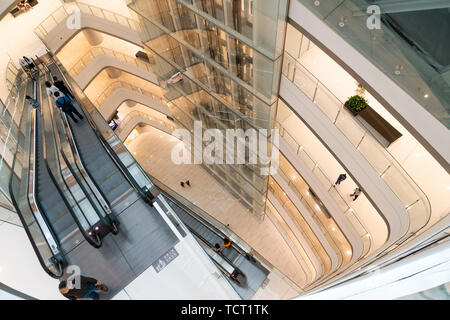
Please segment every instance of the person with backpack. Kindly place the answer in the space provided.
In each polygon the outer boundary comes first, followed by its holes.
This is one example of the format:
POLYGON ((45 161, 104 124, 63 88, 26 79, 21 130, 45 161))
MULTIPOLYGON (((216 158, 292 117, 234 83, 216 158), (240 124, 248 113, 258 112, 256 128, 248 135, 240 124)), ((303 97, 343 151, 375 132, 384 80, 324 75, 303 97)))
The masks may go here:
POLYGON ((56 100, 55 102, 57 107, 59 108, 65 113, 72 118, 73 121, 77 123, 79 121, 74 117, 73 112, 77 115, 80 120, 84 119, 84 118, 78 111, 72 103, 72 100, 65 96, 60 96, 60 92, 58 91, 54 93, 56 100))
POLYGON ((59 89, 64 95, 73 99, 75 98, 71 92, 67 87, 63 81, 58 79, 56 76, 53 76, 53 85, 59 89))
POLYGON ((57 102, 56 101, 55 93, 58 92, 59 96, 63 96, 63 94, 56 86, 51 84, 49 81, 45 81, 46 91, 47 95, 51 97, 52 97, 53 101, 57 102))

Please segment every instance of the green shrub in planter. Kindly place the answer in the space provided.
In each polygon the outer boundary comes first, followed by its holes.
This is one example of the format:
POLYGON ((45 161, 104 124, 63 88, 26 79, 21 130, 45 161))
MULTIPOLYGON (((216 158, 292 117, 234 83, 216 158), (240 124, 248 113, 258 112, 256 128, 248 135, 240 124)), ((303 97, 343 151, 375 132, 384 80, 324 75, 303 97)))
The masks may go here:
POLYGON ((368 106, 368 104, 367 100, 363 97, 358 95, 354 95, 347 100, 346 105, 351 109, 356 112, 358 112, 362 110, 368 106))

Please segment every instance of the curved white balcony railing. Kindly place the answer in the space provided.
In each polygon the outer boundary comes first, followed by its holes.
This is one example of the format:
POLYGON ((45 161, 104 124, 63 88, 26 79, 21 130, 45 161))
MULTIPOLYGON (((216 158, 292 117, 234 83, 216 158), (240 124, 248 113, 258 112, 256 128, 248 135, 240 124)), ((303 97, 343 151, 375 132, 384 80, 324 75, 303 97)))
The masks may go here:
MULTIPOLYGON (((277 199, 278 205, 288 214, 286 215, 279 212, 280 216, 285 222, 287 227, 291 230, 296 242, 298 241, 301 247, 305 248, 305 254, 311 262, 314 269, 314 275, 310 280, 309 285, 327 275, 331 267, 331 262, 329 256, 322 245, 301 213, 282 189, 275 179, 271 178, 269 184, 269 192, 277 199), (312 258, 311 253, 316 256, 312 258), (297 232, 298 232, 302 235, 298 236, 297 232), (309 246, 311 250, 307 250, 309 246)), ((272 202, 276 210, 278 210, 276 202, 272 202)))
POLYGON ((333 180, 330 179, 320 167, 316 161, 312 158, 301 144, 297 142, 285 127, 280 123, 276 121, 276 127, 279 128, 280 136, 284 138, 287 143, 296 151, 296 153, 312 171, 332 197, 338 204, 343 211, 345 216, 352 224, 357 231, 361 238, 363 243, 363 250, 362 257, 364 257, 370 250, 372 243, 372 238, 363 223, 356 214, 355 209, 352 208, 347 200, 346 196, 341 194, 338 188, 333 188, 334 184, 333 180))
POLYGON ((117 23, 125 27, 136 31, 137 29, 134 20, 116 13, 97 7, 90 5, 82 3, 76 2, 72 2, 63 5, 57 9, 51 14, 41 23, 34 29, 35 32, 42 41, 46 35, 56 27, 65 19, 72 15, 78 10, 82 13, 105 19, 111 22, 117 23))
POLYGON ((120 136, 126 128, 128 123, 137 117, 144 118, 164 126, 172 130, 173 130, 177 129, 174 123, 167 120, 163 120, 160 118, 155 117, 148 114, 144 112, 136 110, 134 110, 126 115, 124 119, 122 120, 121 121, 118 127, 115 131, 116 135, 120 136))
POLYGON ((408 231, 399 241, 405 240, 416 233, 421 229, 426 226, 431 216, 431 208, 429 200, 426 195, 391 154, 388 150, 380 146, 376 140, 350 113, 344 106, 344 104, 322 83, 294 58, 285 51, 283 67, 283 74, 309 98, 313 101, 316 106, 323 112, 370 164, 404 206, 409 215, 410 222, 408 231))
MULTIPOLYGON (((340 245, 338 243, 339 241, 337 237, 333 237, 327 227, 330 223, 323 213, 319 216, 315 210, 311 206, 315 201, 309 192, 300 188, 299 185, 299 180, 302 180, 306 184, 300 175, 284 156, 280 155, 279 173, 292 189, 299 200, 308 211, 319 227, 330 245, 336 253, 338 260, 338 266, 342 268, 344 261, 343 255, 351 248, 348 242, 340 245)), ((331 220, 331 224, 335 230, 340 228, 336 224, 332 218, 331 220)), ((342 234, 341 241, 344 236, 342 234)), ((345 259, 347 263, 349 259, 345 259)))
POLYGON ((152 98, 156 100, 164 102, 162 98, 155 95, 149 91, 140 88, 125 82, 121 81, 117 81, 115 82, 114 82, 109 86, 98 96, 94 102, 95 106, 98 108, 102 105, 111 93, 115 90, 121 88, 125 88, 137 92, 141 94, 152 98))
POLYGON ((131 56, 129 56, 114 50, 102 47, 93 47, 70 68, 69 72, 73 78, 79 75, 84 68, 95 58, 101 55, 105 55, 110 56, 116 58, 121 61, 131 64, 148 71, 149 72, 153 72, 151 64, 144 61, 131 56))

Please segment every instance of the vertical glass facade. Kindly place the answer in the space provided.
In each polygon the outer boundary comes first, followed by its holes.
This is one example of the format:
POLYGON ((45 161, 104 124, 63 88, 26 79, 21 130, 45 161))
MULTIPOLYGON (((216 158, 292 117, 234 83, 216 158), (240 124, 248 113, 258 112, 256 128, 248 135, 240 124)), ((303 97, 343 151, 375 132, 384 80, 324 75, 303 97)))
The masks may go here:
MULTIPOLYGON (((169 0, 155 1, 135 0, 127 3, 135 15, 140 33, 149 55, 154 57, 153 71, 159 76, 161 87, 165 88, 165 98, 169 103, 169 107, 180 126, 194 132, 194 121, 201 121, 203 131, 212 128, 220 130, 224 136, 227 129, 266 129, 270 138, 270 131, 274 126, 278 90, 281 68, 288 0, 267 1, 253 0, 169 0)), ((203 165, 212 173, 256 215, 264 215, 267 187, 267 177, 260 174, 261 166, 251 164, 247 164, 203 165)), ((245 157, 250 158, 248 145, 245 157)))

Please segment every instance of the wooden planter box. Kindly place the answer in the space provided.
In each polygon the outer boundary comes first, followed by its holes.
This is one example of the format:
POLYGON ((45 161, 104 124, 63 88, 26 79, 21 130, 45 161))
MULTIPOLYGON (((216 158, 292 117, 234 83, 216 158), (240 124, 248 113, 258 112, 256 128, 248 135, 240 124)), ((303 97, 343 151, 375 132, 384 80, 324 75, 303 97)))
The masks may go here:
MULTIPOLYGON (((358 112, 357 112, 352 109, 345 103, 345 107, 355 116, 357 116, 364 120, 364 122, 368 124, 372 128, 366 128, 370 131, 376 131, 380 135, 388 142, 386 147, 403 135, 398 131, 388 122, 369 106, 358 112)), ((379 141, 383 144, 387 143, 384 141, 379 141)), ((373 135, 379 140, 376 134, 373 135)))

